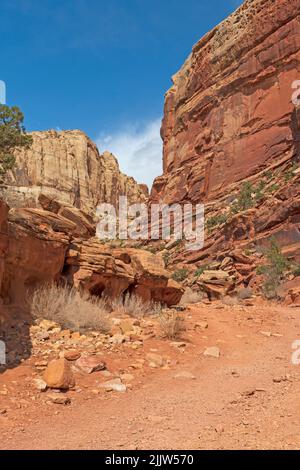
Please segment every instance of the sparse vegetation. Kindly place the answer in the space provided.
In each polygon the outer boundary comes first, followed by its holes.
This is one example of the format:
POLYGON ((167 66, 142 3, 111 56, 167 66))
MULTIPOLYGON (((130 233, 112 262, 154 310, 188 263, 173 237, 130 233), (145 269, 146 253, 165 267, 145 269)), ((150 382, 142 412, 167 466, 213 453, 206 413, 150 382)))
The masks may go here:
POLYGON ((300 276, 300 264, 295 264, 294 266, 293 264, 292 273, 293 275, 297 277, 300 276))
POLYGON ((30 297, 30 306, 33 317, 37 319, 47 319, 56 322, 64 328, 70 329, 74 331, 79 331, 94 330, 104 333, 108 333, 111 327, 109 319, 107 305, 104 299, 93 297, 83 297, 73 288, 66 286, 59 286, 55 284, 51 284, 42 286, 36 289, 30 297))
POLYGON ((272 238, 270 248, 265 251, 265 255, 268 262, 268 265, 259 266, 257 270, 258 274, 264 275, 265 279, 262 289, 264 296, 269 299, 276 298, 278 297, 278 288, 284 275, 290 267, 290 263, 284 256, 278 243, 276 239, 272 238))
POLYGON ((297 168, 298 168, 296 164, 297 163, 293 163, 293 164, 284 174, 284 180, 286 183, 290 181, 295 176, 294 173, 297 168))
POLYGON ((267 188, 266 192, 269 194, 272 194, 278 191, 280 188, 278 184, 275 183, 273 184, 267 188))
POLYGON ((164 252, 162 256, 166 267, 167 265, 168 267, 169 261, 170 263, 171 254, 168 252, 164 252))
POLYGON ((159 321, 161 330, 164 337, 174 340, 180 338, 181 332, 185 331, 184 322, 184 318, 178 312, 174 311, 163 311, 159 317, 159 321))
POLYGON ((251 196, 254 194, 255 190, 251 183, 249 182, 243 182, 241 190, 236 201, 232 204, 231 208, 231 212, 234 214, 247 210, 253 207, 254 203, 254 198, 251 196))
POLYGON ((223 214, 216 215, 211 217, 207 219, 206 223, 206 227, 209 232, 212 232, 213 230, 213 229, 226 223, 228 219, 228 215, 227 213, 223 213, 223 214))
POLYGON ((172 274, 172 279, 178 282, 183 282, 188 276, 188 270, 183 268, 176 271, 172 274))
POLYGON ((189 304, 195 304, 200 302, 203 298, 203 292, 201 291, 195 291, 190 288, 186 288, 186 289, 181 300, 180 304, 184 306, 184 305, 189 304))
POLYGON ((261 180, 254 189, 255 201, 259 202, 260 201, 264 198, 265 195, 266 183, 265 181, 261 180))
POLYGON ((131 294, 127 293, 124 298, 122 297, 112 300, 111 305, 112 310, 120 314, 125 314, 129 315, 133 317, 141 318, 145 316, 155 315, 159 315, 162 309, 161 304, 150 301, 145 301, 141 297, 131 294))
POLYGON ((206 265, 201 267, 200 267, 196 270, 194 275, 196 276, 194 277, 200 277, 208 268, 208 266, 206 265))
POLYGON ((29 148, 32 143, 32 138, 33 137, 26 135, 25 127, 23 126, 24 116, 20 109, 16 106, 10 107, 9 106, 0 104, 0 176, 4 176, 8 170, 12 169, 15 163, 15 158, 12 151, 16 148, 21 147, 29 148))
POLYGON ((273 179, 274 175, 272 171, 271 170, 267 170, 267 171, 263 173, 263 177, 266 178, 267 181, 269 182, 273 179))

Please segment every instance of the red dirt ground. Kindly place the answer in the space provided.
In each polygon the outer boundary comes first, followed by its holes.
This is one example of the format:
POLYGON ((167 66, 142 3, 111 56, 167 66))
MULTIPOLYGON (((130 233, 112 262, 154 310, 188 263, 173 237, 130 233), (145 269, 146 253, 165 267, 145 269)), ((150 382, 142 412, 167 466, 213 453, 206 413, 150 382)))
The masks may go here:
POLYGON ((109 371, 117 374, 123 371, 133 374, 132 388, 123 394, 114 392, 95 392, 98 382, 104 379, 97 373, 87 376, 80 376, 77 380, 82 392, 68 392, 72 405, 66 406, 45 403, 45 394, 32 390, 32 359, 27 360, 23 365, 0 375, 0 415, 1 449, 214 449, 298 449, 300 445, 300 367, 292 364, 292 343, 300 337, 300 308, 282 307, 277 305, 231 306, 216 304, 212 306, 191 306, 188 315, 187 330, 183 337, 188 345, 182 352, 168 341, 159 339, 146 340, 144 347, 136 351, 122 345, 119 352, 108 353, 106 359, 109 371), (147 363, 140 369, 130 368, 151 349, 155 349, 163 356, 170 359, 170 367, 165 369, 150 369, 147 363), (222 353, 220 359, 203 356, 204 348, 217 345, 222 353), (196 379, 174 379, 175 374, 185 371, 193 373, 196 379), (195 329, 195 323, 201 320, 209 322, 207 330, 195 329))

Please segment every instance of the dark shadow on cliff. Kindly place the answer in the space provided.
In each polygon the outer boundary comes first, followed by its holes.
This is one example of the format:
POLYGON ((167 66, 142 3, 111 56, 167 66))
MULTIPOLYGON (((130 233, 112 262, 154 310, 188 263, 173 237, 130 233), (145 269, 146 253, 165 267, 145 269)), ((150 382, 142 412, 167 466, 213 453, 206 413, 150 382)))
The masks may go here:
POLYGON ((292 117, 291 128, 293 137, 294 145, 294 155, 293 157, 294 161, 299 162, 300 160, 300 125, 299 127, 300 119, 300 108, 293 110, 292 117))
POLYGON ((21 364, 31 356, 32 346, 30 335, 30 326, 32 325, 33 321, 29 313, 26 312, 21 308, 14 306, 1 306, 0 309, 0 359, 0 374, 6 371, 6 370, 15 368, 21 364))

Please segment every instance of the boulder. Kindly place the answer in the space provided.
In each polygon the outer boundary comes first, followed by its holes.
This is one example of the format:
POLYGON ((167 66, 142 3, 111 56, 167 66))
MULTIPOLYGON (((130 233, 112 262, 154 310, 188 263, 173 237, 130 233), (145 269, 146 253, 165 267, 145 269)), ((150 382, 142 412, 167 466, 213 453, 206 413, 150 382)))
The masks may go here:
POLYGON ((71 368, 70 364, 67 360, 63 359, 57 359, 59 360, 54 360, 49 363, 43 375, 43 379, 49 388, 56 389, 67 390, 70 388, 74 387, 75 383, 74 377, 71 368))

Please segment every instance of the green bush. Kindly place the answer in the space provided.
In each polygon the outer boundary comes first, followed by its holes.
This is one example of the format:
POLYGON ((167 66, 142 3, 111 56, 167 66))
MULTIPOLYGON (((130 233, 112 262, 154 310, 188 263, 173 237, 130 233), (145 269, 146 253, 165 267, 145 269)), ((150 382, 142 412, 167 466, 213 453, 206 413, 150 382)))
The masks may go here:
POLYGON ((22 147, 29 148, 32 143, 32 137, 26 134, 23 124, 24 118, 23 114, 18 107, 15 106, 11 107, 0 104, 0 175, 4 176, 8 170, 12 169, 15 163, 15 158, 13 154, 14 149, 22 147))
POLYGON ((187 278, 188 274, 188 270, 186 269, 180 269, 176 271, 172 274, 172 279, 178 282, 182 282, 183 281, 187 278))
POLYGON ((205 271, 206 269, 207 271, 207 266, 203 266, 203 267, 198 268, 195 272, 194 276, 196 277, 200 277, 205 271))
POLYGON ((222 214, 221 214, 213 216, 207 219, 206 223, 206 227, 209 232, 210 232, 215 228, 226 223, 228 219, 228 214, 224 214, 226 213, 222 214))
POLYGON ((278 288, 282 279, 284 274, 289 270, 290 266, 289 262, 282 253, 281 249, 276 239, 272 238, 270 247, 265 251, 265 256, 268 262, 267 265, 260 266, 256 269, 258 274, 264 275, 265 279, 262 288, 265 297, 269 299, 278 297, 278 288))
POLYGON ((255 202, 252 196, 253 193, 255 193, 255 189, 251 183, 249 182, 243 182, 242 187, 237 199, 238 200, 234 202, 231 207, 231 212, 234 214, 247 210, 253 207, 255 202))

